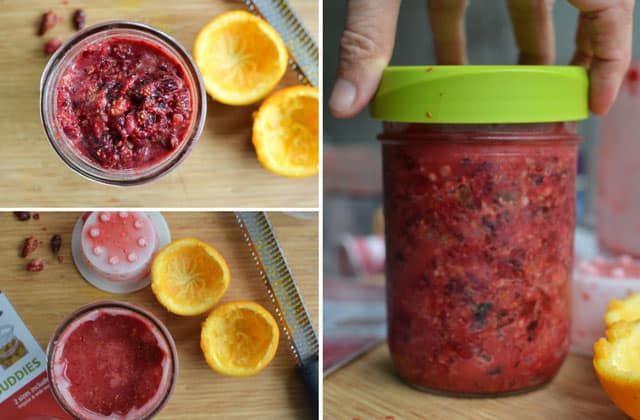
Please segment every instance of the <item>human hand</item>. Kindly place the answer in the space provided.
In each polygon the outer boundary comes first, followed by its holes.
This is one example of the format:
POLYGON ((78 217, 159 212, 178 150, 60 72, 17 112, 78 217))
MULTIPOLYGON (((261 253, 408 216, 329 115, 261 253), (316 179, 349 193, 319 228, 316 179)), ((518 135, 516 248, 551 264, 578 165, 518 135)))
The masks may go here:
MULTIPOLYGON (((354 116, 364 108, 374 95, 384 68, 388 65, 393 50, 400 0, 348 0, 345 29, 341 37, 338 77, 329 101, 329 108, 336 117, 345 118, 354 116)), ((588 67, 590 81, 589 104, 591 111, 596 114, 606 114, 614 101, 630 62, 634 0, 568 0, 580 11, 576 35, 576 50, 571 63, 588 67)), ((553 64, 555 58, 553 20, 552 16, 553 0, 506 0, 520 54, 519 64, 553 64)), ((428 12, 438 64, 466 64, 466 46, 463 21, 468 0, 428 0, 428 12)))

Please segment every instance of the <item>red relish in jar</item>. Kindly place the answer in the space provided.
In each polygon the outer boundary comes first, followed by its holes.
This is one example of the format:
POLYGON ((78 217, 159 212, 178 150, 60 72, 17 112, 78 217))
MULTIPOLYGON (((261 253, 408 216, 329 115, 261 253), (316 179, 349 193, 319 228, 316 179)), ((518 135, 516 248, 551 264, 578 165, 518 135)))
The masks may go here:
POLYGON ((97 24, 80 31, 64 44, 51 58, 43 72, 40 89, 40 107, 42 123, 49 143, 66 165, 79 174, 93 181, 110 185, 126 186, 137 185, 155 180, 176 168, 189 154, 202 132, 206 111, 206 95, 198 69, 186 50, 174 39, 157 29, 140 23, 125 21, 112 21, 97 24))
POLYGON ((193 115, 191 101, 193 96, 183 68, 168 54, 157 46, 146 41, 122 38, 112 38, 90 44, 82 51, 63 75, 57 87, 57 110, 56 119, 69 139, 84 154, 106 168, 128 169, 149 164, 163 158, 174 150, 184 139, 193 115))
POLYGON ((387 68, 372 107, 372 115, 385 121, 381 138, 383 149, 388 321, 388 342, 395 370, 408 383, 419 388, 467 395, 493 395, 527 389, 546 383, 556 374, 568 352, 570 324, 570 288, 575 220, 575 175, 579 138, 575 121, 587 116, 587 78, 584 70, 573 67, 492 66, 434 67, 428 72, 421 68, 387 68))

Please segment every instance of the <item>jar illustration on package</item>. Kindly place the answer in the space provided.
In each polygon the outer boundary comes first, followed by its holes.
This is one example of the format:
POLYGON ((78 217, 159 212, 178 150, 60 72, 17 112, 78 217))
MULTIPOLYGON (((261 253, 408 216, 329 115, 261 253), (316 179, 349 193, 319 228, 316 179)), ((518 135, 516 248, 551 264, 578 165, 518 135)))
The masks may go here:
POLYGON ((0 364, 5 370, 8 369, 28 353, 23 342, 16 337, 14 333, 14 327, 10 325, 0 325, 0 364))

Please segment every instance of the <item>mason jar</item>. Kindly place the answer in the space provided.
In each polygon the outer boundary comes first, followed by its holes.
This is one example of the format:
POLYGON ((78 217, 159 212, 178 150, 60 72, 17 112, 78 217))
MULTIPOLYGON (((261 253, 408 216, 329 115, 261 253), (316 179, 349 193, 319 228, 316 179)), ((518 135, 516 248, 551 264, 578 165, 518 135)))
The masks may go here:
POLYGON ((123 418, 150 419, 162 409, 172 394, 178 376, 178 358, 174 340, 165 326, 151 313, 135 305, 116 301, 99 301, 80 307, 65 318, 53 333, 47 348, 47 372, 52 392, 57 402, 68 414, 79 419, 123 418))
POLYGON ((549 381, 558 371, 568 352, 570 333, 570 298, 575 220, 575 181, 579 138, 576 121, 588 117, 586 70, 574 67, 516 66, 438 66, 430 67, 387 67, 370 111, 374 117, 384 121, 382 133, 384 200, 388 326, 388 343, 395 370, 404 381, 420 389, 466 395, 496 395, 534 388, 549 381))
POLYGON ((193 149, 203 129, 206 113, 206 95, 199 71, 187 51, 172 37, 148 25, 125 21, 112 21, 91 26, 79 32, 56 51, 45 68, 42 76, 40 88, 40 107, 42 123, 49 143, 65 164, 75 172, 95 182, 119 186, 137 185, 155 180, 176 168, 193 149))

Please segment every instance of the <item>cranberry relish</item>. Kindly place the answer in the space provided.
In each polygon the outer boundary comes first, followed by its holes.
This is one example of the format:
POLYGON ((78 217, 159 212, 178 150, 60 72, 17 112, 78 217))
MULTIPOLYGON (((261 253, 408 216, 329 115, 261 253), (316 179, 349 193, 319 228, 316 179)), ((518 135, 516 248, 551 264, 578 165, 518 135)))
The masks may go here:
POLYGON ((533 387, 551 379, 567 355, 569 336, 569 293, 573 243, 576 157, 578 137, 562 124, 545 124, 546 132, 528 132, 529 128, 513 128, 508 132, 486 128, 475 131, 451 133, 442 128, 413 124, 396 133, 386 124, 383 139, 387 252, 387 291, 390 350, 395 367, 401 377, 416 386, 459 393, 491 394, 533 387), (501 136, 512 140, 493 141, 501 136))
POLYGON ((125 38, 112 38, 89 44, 79 55, 63 75, 57 87, 56 119, 66 135, 78 150, 106 169, 130 169, 144 167, 161 160, 173 151, 184 139, 193 116, 191 87, 182 67, 162 49, 145 41, 125 38))
POLYGON ((59 359, 65 364, 64 374, 69 384, 69 391, 75 403, 87 410, 106 416, 118 414, 123 417, 135 409, 140 409, 157 396, 163 377, 163 365, 169 357, 160 346, 149 325, 140 319, 129 315, 101 313, 91 320, 87 320, 70 333, 64 343, 64 350, 59 359))

